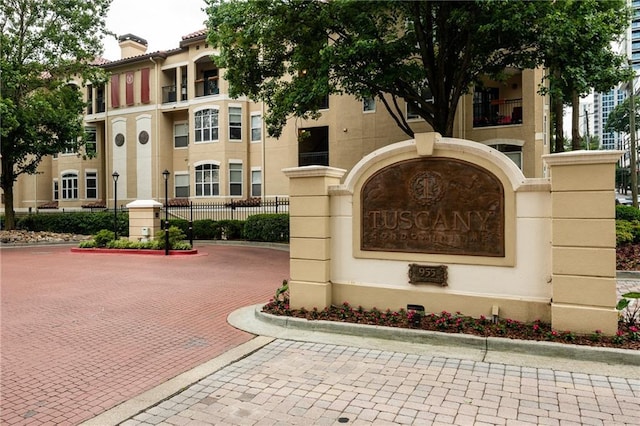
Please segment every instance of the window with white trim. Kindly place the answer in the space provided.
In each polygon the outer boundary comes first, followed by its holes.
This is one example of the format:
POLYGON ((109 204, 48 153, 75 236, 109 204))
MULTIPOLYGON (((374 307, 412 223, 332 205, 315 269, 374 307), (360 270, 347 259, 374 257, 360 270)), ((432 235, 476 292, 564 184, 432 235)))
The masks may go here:
POLYGON ((175 123, 174 126, 174 148, 183 148, 188 146, 188 123, 175 123))
POLYGON ((189 188, 189 174, 175 174, 175 180, 174 193, 176 198, 188 198, 190 193, 189 188))
POLYGON ((85 195, 86 199, 98 199, 97 171, 85 171, 85 195))
POLYGON ((53 179, 53 200, 55 201, 59 200, 59 183, 58 179, 53 179))
POLYGON ((242 140, 242 107, 229 107, 228 111, 229 115, 229 140, 242 140))
POLYGON ((261 170, 259 169, 255 169, 251 171, 251 196, 254 197, 260 197, 261 195, 261 185, 262 177, 261 170))
POLYGON ((251 115, 251 142, 257 142, 262 140, 262 116, 259 114, 251 115))
POLYGON ((199 111, 195 113, 195 124, 194 128, 195 134, 195 142, 218 141, 218 110, 212 108, 199 111))
POLYGON ((234 196, 242 196, 242 164, 238 163, 229 163, 229 195, 234 196))
POLYGON ((212 163, 205 163, 195 167, 195 186, 196 196, 215 196, 219 195, 219 166, 212 163))
POLYGON ((95 127, 86 127, 85 129, 86 137, 85 153, 90 156, 95 156, 97 153, 97 133, 95 127))
POLYGON ((69 172, 62 175, 62 199, 78 199, 78 174, 73 172, 69 172))
POLYGON ((376 108, 376 104, 375 99, 374 97, 368 97, 363 99, 363 112, 375 112, 376 108))
POLYGON ((409 101, 406 105, 406 118, 409 120, 415 119, 419 119, 420 117, 417 106, 414 102, 409 101))

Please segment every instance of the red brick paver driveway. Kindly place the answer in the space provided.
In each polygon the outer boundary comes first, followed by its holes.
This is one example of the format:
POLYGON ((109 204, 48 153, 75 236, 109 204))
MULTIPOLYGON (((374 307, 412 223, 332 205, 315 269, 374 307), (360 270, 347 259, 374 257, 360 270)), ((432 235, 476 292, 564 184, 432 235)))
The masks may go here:
POLYGON ((206 245, 198 247, 200 254, 193 256, 156 256, 71 253, 68 246, 43 246, 24 248, 5 248, 1 250, 1 351, 0 424, 43 424, 68 425, 77 424, 214 357, 235 346, 251 339, 251 335, 233 328, 226 323, 227 314, 236 308, 267 301, 284 279, 288 278, 288 252, 252 247, 206 245))

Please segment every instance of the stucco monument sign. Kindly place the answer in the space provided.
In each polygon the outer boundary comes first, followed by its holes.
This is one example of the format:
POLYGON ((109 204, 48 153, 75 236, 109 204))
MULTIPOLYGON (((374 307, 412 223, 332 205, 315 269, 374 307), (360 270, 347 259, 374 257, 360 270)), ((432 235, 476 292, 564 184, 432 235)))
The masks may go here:
POLYGON ((504 232, 504 190, 500 181, 487 170, 465 161, 449 158, 428 157, 403 161, 383 168, 368 179, 362 190, 361 249, 367 251, 386 251, 503 257, 505 253, 504 232))

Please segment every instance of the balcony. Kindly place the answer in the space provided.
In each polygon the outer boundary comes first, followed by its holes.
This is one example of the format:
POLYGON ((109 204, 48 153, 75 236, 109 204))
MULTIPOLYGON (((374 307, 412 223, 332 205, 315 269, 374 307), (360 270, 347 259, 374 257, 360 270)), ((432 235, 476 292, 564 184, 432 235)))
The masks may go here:
POLYGON ((175 84, 170 86, 163 86, 162 89, 162 103, 169 103, 176 102, 177 100, 177 95, 176 88, 175 84))
POLYGON ((196 80, 195 85, 196 92, 195 96, 198 97, 217 95, 219 94, 218 78, 216 75, 215 77, 211 77, 204 79, 196 80))
POLYGON ((299 167, 312 165, 316 165, 329 166, 329 153, 327 150, 322 152, 311 152, 299 153, 299 158, 298 165, 299 167))
POLYGON ((494 126, 515 125, 522 124, 522 98, 510 99, 499 98, 488 101, 480 102, 474 102, 473 107, 473 128, 494 126))

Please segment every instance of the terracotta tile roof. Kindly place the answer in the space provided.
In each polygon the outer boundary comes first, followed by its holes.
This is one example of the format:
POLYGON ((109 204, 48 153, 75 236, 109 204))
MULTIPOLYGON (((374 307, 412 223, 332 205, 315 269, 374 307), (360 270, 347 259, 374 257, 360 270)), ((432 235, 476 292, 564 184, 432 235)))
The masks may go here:
POLYGON ((207 34, 208 29, 206 28, 194 32, 183 36, 182 35, 182 40, 188 40, 194 38, 200 37, 207 34))

